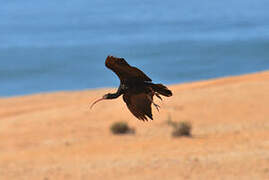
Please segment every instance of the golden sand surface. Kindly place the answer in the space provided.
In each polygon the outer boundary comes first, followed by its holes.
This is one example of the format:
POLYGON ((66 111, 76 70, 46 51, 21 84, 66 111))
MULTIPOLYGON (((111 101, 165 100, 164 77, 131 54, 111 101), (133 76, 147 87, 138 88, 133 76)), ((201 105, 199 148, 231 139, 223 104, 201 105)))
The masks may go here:
POLYGON ((0 98, 0 180, 56 180, 60 179, 111 180, 164 180, 193 179, 198 180, 227 179, 269 179, 269 71, 258 73, 169 86, 173 92, 173 96, 162 101, 154 99, 161 107, 160 112, 153 108, 153 121, 145 122, 137 120, 129 111, 121 98, 99 102, 91 111, 89 107, 90 103, 104 94, 116 89, 102 89, 73 92, 61 92, 5 98, 0 98), (172 127, 167 124, 168 119, 175 121, 188 121, 193 125, 192 137, 177 138, 171 137, 172 127), (125 121, 135 129, 135 134, 117 136, 110 132, 111 124, 118 121, 125 121))

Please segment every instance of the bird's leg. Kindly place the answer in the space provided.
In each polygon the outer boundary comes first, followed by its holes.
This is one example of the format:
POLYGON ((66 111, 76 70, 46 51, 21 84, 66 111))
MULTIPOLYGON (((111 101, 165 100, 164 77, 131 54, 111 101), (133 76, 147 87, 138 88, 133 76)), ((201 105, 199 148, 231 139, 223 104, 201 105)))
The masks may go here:
POLYGON ((153 98, 152 99, 153 95, 152 97, 149 95, 148 96, 149 100, 150 100, 157 110, 159 113, 159 110, 160 106, 158 104, 154 103, 153 98))
POLYGON ((162 99, 159 93, 155 92, 151 87, 150 90, 154 97, 155 94, 160 100, 162 100, 162 99))
POLYGON ((160 106, 152 101, 153 104, 159 113, 159 110, 160 106))
POLYGON ((159 113, 159 110, 160 106, 158 104, 154 103, 153 98, 154 94, 155 95, 161 100, 162 100, 161 95, 160 97, 159 93, 155 92, 151 87, 150 90, 151 88, 152 98, 149 94, 148 96, 151 101, 159 113))
POLYGON ((154 94, 161 100, 162 100, 161 96, 157 93, 155 91, 154 94))

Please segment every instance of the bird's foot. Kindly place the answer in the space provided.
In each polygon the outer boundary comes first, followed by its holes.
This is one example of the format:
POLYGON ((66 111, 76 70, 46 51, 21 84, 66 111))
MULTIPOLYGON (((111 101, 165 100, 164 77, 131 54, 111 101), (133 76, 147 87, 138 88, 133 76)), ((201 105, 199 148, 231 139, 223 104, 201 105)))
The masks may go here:
MULTIPOLYGON (((157 110, 159 113, 159 110, 160 106, 158 104, 154 103, 153 98, 150 96, 148 96, 149 100, 150 100, 157 110)), ((158 96, 157 95, 157 97, 158 97, 158 96)))

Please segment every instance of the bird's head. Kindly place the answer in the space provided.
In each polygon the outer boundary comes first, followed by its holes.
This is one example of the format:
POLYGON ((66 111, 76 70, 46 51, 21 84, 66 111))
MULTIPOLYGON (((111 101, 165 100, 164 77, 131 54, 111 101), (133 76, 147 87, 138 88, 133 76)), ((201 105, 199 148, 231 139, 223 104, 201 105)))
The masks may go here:
POLYGON ((112 56, 108 56, 106 59, 105 64, 108 68, 112 69, 116 69, 121 68, 127 66, 131 66, 123 59, 125 58, 120 58, 112 56))
POLYGON ((113 99, 112 98, 112 94, 110 93, 108 93, 104 95, 103 94, 102 98, 98 99, 92 103, 93 104, 89 107, 91 108, 97 103, 103 100, 113 99))

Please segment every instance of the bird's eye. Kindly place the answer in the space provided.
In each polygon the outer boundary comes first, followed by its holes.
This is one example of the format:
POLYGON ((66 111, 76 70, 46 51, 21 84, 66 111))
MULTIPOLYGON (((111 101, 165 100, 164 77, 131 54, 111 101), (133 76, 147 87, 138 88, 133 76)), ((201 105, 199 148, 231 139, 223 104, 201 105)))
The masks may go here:
POLYGON ((118 62, 121 64, 124 64, 124 59, 122 58, 120 58, 118 62))

